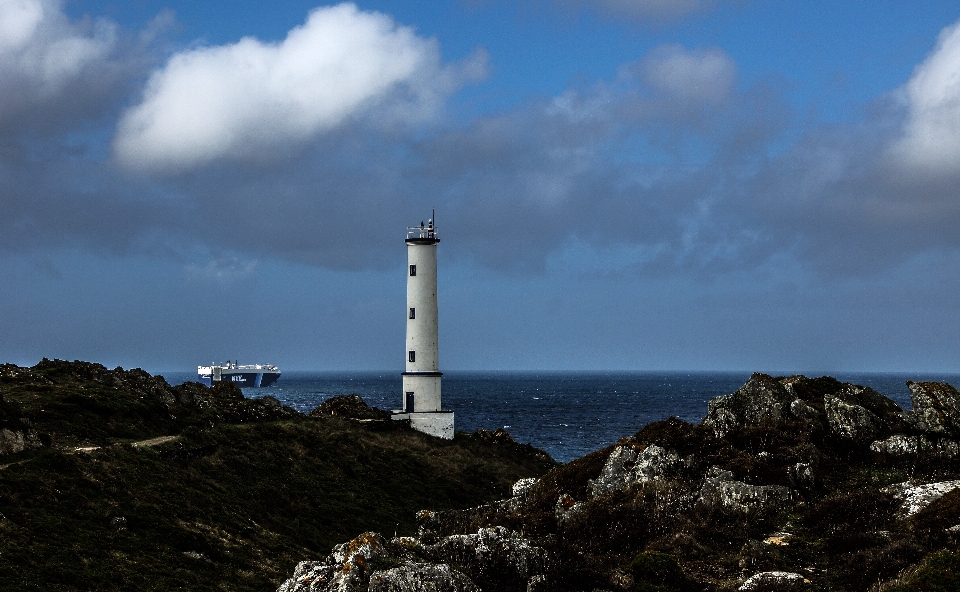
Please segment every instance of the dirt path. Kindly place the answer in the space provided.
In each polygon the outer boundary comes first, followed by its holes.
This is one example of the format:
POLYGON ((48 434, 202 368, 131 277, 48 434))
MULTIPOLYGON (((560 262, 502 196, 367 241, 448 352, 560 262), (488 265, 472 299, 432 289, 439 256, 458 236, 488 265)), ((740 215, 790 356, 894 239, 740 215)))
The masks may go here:
MULTIPOLYGON (((159 445, 176 439, 180 436, 168 435, 130 443, 131 446, 135 447, 150 447, 159 445)), ((103 448, 99 446, 90 446, 88 447, 78 447, 73 450, 76 452, 91 452, 103 448)))
MULTIPOLYGON (((148 447, 157 446, 177 439, 180 436, 168 435, 135 442, 129 444, 134 447, 148 447)), ((86 447, 77 447, 72 450, 76 453, 89 453, 103 448, 99 446, 88 446, 86 447)), ((5 464, 0 464, 0 470, 31 460, 32 459, 27 459, 5 464)))

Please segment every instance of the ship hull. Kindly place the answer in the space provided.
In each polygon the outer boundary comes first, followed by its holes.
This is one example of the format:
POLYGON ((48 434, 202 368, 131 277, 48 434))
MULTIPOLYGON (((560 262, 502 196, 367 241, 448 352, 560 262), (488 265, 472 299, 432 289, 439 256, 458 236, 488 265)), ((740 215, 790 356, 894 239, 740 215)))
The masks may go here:
MULTIPOLYGON (((280 378, 280 372, 256 372, 240 371, 232 372, 228 370, 222 370, 220 382, 231 382, 242 388, 259 388, 271 386, 280 378)), ((212 386, 213 383, 212 374, 200 373, 197 381, 207 386, 212 386)))

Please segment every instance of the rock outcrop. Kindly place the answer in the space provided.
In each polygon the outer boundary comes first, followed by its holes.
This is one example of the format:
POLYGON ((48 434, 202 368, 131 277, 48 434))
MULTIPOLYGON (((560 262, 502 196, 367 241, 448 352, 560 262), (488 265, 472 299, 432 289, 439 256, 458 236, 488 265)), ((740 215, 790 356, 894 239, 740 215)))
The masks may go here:
POLYGON ((317 562, 304 561, 296 566, 293 576, 278 587, 278 592, 335 592, 359 590, 374 592, 418 592, 424 590, 439 592, 473 592, 482 589, 474 582, 510 582, 526 586, 530 580, 537 579, 546 569, 547 553, 519 535, 503 527, 484 528, 474 534, 448 536, 431 545, 422 545, 419 540, 403 537, 387 540, 375 533, 366 533, 346 543, 337 546, 325 560, 317 562))
POLYGON ((754 373, 748 382, 734 393, 712 399, 708 404, 707 414, 702 423, 713 431, 716 436, 720 437, 746 424, 757 424, 764 421, 778 422, 786 416, 793 399, 782 383, 765 374, 754 373))
MULTIPOLYGON (((508 499, 464 511, 422 511, 418 516, 419 530, 416 538, 382 542, 392 560, 363 559, 375 568, 351 581, 361 589, 489 590, 519 592, 600 590, 745 591, 825 589, 862 591, 877 589, 960 532, 960 397, 952 386, 937 383, 910 383, 915 409, 905 413, 895 402, 869 388, 828 378, 783 377, 755 374, 738 391, 712 400, 700 426, 672 419, 647 425, 635 435, 548 473, 539 479, 516 482, 508 499)), ((319 566, 301 567, 281 590, 332 590, 333 573, 353 573, 341 556, 332 556, 319 566), (327 587, 291 588, 307 576, 327 587)))

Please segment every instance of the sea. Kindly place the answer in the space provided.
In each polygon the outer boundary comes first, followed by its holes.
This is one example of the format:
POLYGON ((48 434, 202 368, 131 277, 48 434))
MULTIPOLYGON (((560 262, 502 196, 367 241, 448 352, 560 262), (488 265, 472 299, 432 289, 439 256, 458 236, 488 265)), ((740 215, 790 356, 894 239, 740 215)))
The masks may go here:
MULTIPOLYGON (((648 423, 672 417, 696 423, 705 416, 709 399, 734 392, 749 379, 750 373, 730 372, 489 373, 445 372, 442 381, 443 407, 455 412, 456 431, 469 432, 504 428, 518 442, 530 444, 546 451, 556 460, 564 463, 609 445, 623 437, 633 435, 648 423)), ((246 397, 274 396, 283 404, 305 413, 314 409, 327 399, 338 395, 359 394, 369 405, 387 410, 401 408, 401 373, 334 373, 285 371, 278 382, 270 387, 243 389, 246 397)), ((830 373, 837 380, 868 386, 894 400, 907 411, 912 407, 906 381, 941 381, 960 388, 960 374, 830 373)), ((196 372, 160 373, 173 385, 197 379, 196 372)), ((824 374, 803 372, 805 376, 814 377, 824 374)))

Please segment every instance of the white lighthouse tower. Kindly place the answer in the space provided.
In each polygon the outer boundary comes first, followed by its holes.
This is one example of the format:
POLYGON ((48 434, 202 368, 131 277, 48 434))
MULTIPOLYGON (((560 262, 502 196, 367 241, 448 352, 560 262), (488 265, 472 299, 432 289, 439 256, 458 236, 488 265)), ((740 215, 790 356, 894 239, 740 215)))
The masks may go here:
POLYGON ((408 253, 405 370, 402 375, 403 409, 394 411, 393 419, 409 419, 413 428, 419 431, 449 440, 454 437, 454 412, 441 410, 441 380, 442 374, 439 370, 438 330, 437 271, 436 251, 439 240, 432 217, 428 224, 407 228, 406 244, 408 253))

